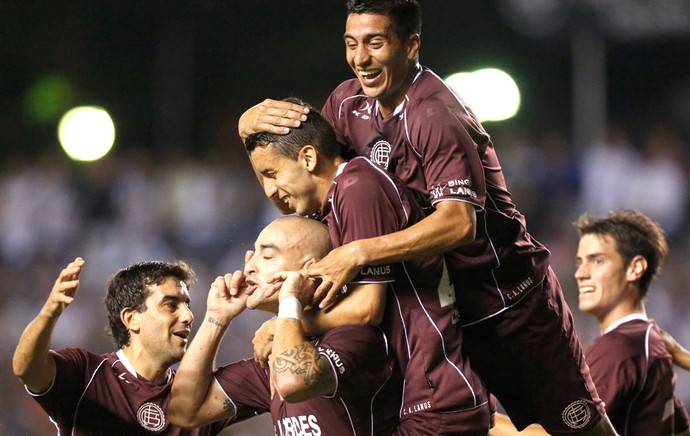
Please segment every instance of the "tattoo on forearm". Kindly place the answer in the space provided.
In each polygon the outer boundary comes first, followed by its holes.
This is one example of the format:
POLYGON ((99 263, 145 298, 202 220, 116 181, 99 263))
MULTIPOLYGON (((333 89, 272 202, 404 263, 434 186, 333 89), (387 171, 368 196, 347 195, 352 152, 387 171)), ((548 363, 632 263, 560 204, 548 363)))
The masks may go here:
POLYGON ((224 328, 226 328, 230 325, 221 322, 211 316, 210 315, 207 319, 207 321, 211 324, 224 328))
POLYGON ((328 363, 324 357, 310 344, 300 344, 282 353, 273 360, 273 371, 276 373, 283 373, 288 372, 299 375, 303 375, 304 379, 305 385, 312 386, 319 382, 322 376, 328 368, 328 363))

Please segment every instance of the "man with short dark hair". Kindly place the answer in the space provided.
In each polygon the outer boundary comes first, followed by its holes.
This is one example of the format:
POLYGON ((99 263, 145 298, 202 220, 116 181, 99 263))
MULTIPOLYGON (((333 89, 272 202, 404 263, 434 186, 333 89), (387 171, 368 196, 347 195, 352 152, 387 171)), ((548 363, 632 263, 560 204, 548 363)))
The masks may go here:
POLYGON ((223 422, 188 431, 171 425, 166 415, 172 381, 176 372, 169 367, 180 361, 186 350, 193 319, 188 289, 194 277, 193 272, 185 262, 141 262, 119 271, 108 281, 105 301, 111 332, 119 351, 98 355, 81 348, 49 349, 53 330, 61 314, 74 300, 85 261, 77 258, 62 270, 43 308, 22 334, 13 358, 14 373, 23 381, 28 392, 48 414, 60 434, 83 435, 101 434, 116 435, 201 435, 215 434, 224 426, 223 422))
POLYGON ((659 225, 643 214, 632 210, 618 210, 599 220, 585 213, 574 223, 580 237, 576 262, 577 268, 575 274, 579 292, 579 310, 594 315, 598 322, 601 334, 591 345, 586 355, 593 379, 606 406, 608 415, 620 435, 673 435, 688 431, 688 416, 681 403, 674 395, 676 377, 671 356, 667 351, 663 340, 648 319, 644 303, 652 280, 660 271, 668 251, 667 241, 659 225))
MULTIPOLYGON (((391 343, 404 378, 403 406, 400 410, 399 434, 486 434, 490 424, 488 397, 483 384, 462 353, 462 334, 459 314, 455 304, 455 295, 443 256, 436 254, 401 262, 383 262, 363 267, 339 297, 339 303, 324 311, 316 312, 305 320, 309 330, 322 332, 339 325, 358 324, 381 325, 391 343)), ((268 198, 275 198, 299 214, 317 219, 327 224, 333 246, 338 247, 356 240, 390 234, 409 227, 423 219, 424 215, 414 196, 397 177, 383 170, 367 159, 359 157, 346 161, 340 155, 341 148, 330 125, 313 107, 306 121, 286 135, 277 135, 265 132, 252 135, 246 139, 246 146, 254 171, 263 178, 264 189, 268 198)))

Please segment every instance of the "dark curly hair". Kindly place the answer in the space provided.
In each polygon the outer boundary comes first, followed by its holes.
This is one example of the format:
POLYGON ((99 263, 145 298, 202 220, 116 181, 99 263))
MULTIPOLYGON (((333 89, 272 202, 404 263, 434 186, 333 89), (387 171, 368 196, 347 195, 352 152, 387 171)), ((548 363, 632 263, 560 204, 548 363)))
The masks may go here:
POLYGON ((624 265, 628 265, 635 256, 639 255, 647 259, 648 267, 639 280, 639 291, 642 298, 646 296, 652 279, 660 272, 668 251, 668 243, 663 231, 659 225, 644 214, 633 210, 623 209, 609 213, 607 217, 598 219, 588 214, 582 214, 574 224, 580 237, 589 234, 609 237, 615 241, 617 249, 623 260, 624 265))
POLYGON ((147 311, 145 302, 151 292, 150 286, 159 285, 169 277, 184 282, 189 288, 195 279, 195 274, 189 265, 183 261, 178 261, 173 262, 151 261, 141 262, 120 270, 109 279, 106 288, 105 304, 108 312, 109 326, 109 334, 113 337, 119 349, 130 344, 130 333, 121 320, 120 315, 123 309, 129 308, 141 312, 147 311))

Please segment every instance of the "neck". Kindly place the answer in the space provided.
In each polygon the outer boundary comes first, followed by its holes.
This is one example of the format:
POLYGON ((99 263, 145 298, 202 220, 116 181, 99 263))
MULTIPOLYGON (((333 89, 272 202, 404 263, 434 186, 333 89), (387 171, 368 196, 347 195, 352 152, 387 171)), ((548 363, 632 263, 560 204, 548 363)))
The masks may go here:
POLYGON ((646 311, 643 303, 641 301, 636 303, 620 304, 602 316, 598 318, 600 333, 603 334, 612 324, 626 316, 636 314, 646 316, 646 311))
POLYGON ((331 161, 323 161, 319 171, 317 175, 318 179, 317 188, 317 194, 322 204, 327 199, 328 193, 335 178, 337 176, 338 168, 345 160, 339 157, 331 161))
POLYGON ((409 64, 405 76, 395 94, 389 99, 384 100, 378 99, 379 112, 384 118, 391 114, 404 100, 408 90, 413 82, 419 69, 419 64, 416 62, 409 64))
POLYGON ((131 344, 122 348, 122 350, 136 372, 138 376, 143 378, 154 384, 159 385, 166 382, 168 374, 168 370, 172 363, 162 362, 156 359, 156 356, 151 356, 142 348, 131 344))

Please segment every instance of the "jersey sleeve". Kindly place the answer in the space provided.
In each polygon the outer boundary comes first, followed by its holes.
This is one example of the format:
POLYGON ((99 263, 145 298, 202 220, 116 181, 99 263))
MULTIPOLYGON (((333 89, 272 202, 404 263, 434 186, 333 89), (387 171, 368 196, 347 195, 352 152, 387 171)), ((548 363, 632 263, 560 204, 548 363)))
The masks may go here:
POLYGON ((333 329, 325 334, 317 346, 320 354, 326 357, 330 361, 335 373, 337 386, 333 397, 355 398, 359 397, 370 398, 391 378, 392 366, 387 343, 385 336, 379 328, 368 326, 345 326, 333 329))
MULTIPOLYGON (((348 170, 347 177, 338 179, 338 192, 333 202, 333 211, 337 221, 337 233, 335 246, 343 245, 356 240, 370 238, 388 234, 401 230, 407 226, 410 212, 411 205, 406 201, 400 187, 380 169, 364 158, 358 158, 351 161, 348 165, 356 165, 355 169, 348 170)), ((365 266, 353 282, 386 282, 393 280, 393 264, 384 264, 383 265, 365 266)))
POLYGON ((31 395, 51 417, 58 419, 62 416, 72 416, 86 384, 88 378, 93 371, 89 371, 89 367, 104 359, 85 350, 76 348, 66 348, 50 352, 55 362, 56 370, 55 378, 52 385, 45 392, 35 393, 28 391, 31 395))
MULTIPOLYGON (((488 137, 476 127, 472 125, 472 119, 469 114, 461 115, 458 108, 454 111, 441 101, 430 98, 421 101, 408 122, 410 123, 410 141, 421 156, 426 182, 426 187, 430 195, 432 204, 445 200, 456 200, 468 202, 478 207, 483 207, 486 195, 486 183, 478 141, 487 141, 488 137), (473 138, 472 131, 477 131, 473 138)), ((497 171, 501 170, 496 161, 497 171)))
POLYGON ((216 381, 231 401, 235 404, 237 411, 235 421, 241 420, 247 417, 270 411, 270 388, 268 372, 260 367, 253 359, 245 359, 240 361, 220 367, 214 374, 216 381))

